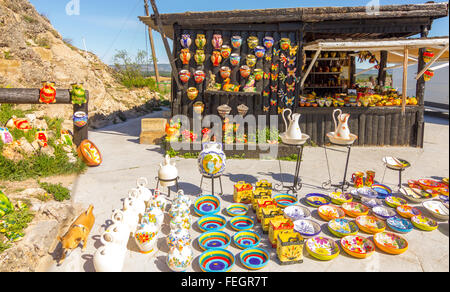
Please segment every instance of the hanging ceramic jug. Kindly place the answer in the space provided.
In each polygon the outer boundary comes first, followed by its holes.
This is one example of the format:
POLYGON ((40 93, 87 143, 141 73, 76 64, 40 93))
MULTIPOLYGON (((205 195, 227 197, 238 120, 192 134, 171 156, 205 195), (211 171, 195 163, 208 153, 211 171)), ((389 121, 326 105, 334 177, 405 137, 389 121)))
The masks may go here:
POLYGON ((333 111, 333 118, 335 126, 335 135, 334 133, 335 138, 338 138, 346 140, 350 139, 350 131, 348 125, 348 120, 350 116, 350 114, 343 114, 341 109, 337 109, 333 111), (337 111, 339 114, 337 117, 337 121, 335 114, 337 111), (336 122, 338 121, 339 123, 336 122))
POLYGON ((203 144, 203 149, 199 155, 198 160, 198 165, 200 172, 202 175, 215 177, 221 175, 225 169, 226 161, 226 156, 222 149, 222 144, 215 142, 209 142, 203 144))
POLYGON ((154 216, 156 218, 156 222, 159 227, 161 227, 164 221, 164 213, 162 209, 156 206, 150 206, 146 211, 146 212, 143 217, 143 218, 145 217, 150 218, 150 216, 154 216))
POLYGON ((147 217, 143 217, 143 222, 138 227, 134 235, 135 241, 139 248, 141 253, 148 254, 155 251, 154 245, 155 246, 157 240, 157 236, 159 232, 159 227, 156 221, 156 217, 151 215, 147 217))
POLYGON ((98 248, 93 258, 94 267, 97 272, 122 272, 126 251, 126 249, 119 244, 114 236, 109 234, 106 238, 101 237, 101 241, 105 245, 99 248, 98 248))
POLYGON ((137 190, 139 193, 140 198, 146 203, 153 199, 153 195, 150 189, 147 188, 148 182, 148 180, 144 177, 142 177, 138 179, 136 183, 137 185, 137 190))
POLYGON ((190 245, 184 246, 183 246, 179 244, 176 246, 171 248, 167 259, 167 264, 172 271, 178 272, 182 272, 186 270, 191 264, 193 260, 194 256, 193 252, 190 245))
POLYGON ((183 48, 189 48, 192 42, 191 38, 189 34, 182 34, 181 39, 180 41, 183 48))
POLYGON ((299 121, 301 114, 297 113, 292 114, 292 110, 290 109, 284 109, 283 112, 283 118, 286 128, 286 137, 289 139, 302 139, 302 133, 299 125, 299 121), (285 112, 291 112, 288 116, 289 126, 288 124, 285 117, 285 112))
POLYGON ((197 34, 197 36, 195 40, 195 43, 198 49, 201 50, 205 47, 207 41, 205 35, 203 34, 197 34))
POLYGON ((166 240, 169 249, 176 246, 178 244, 183 246, 190 245, 191 243, 191 236, 188 230, 186 229, 173 229, 169 234, 166 240))
POLYGON ((176 167, 175 168, 175 163, 171 163, 170 156, 166 155, 163 163, 160 163, 160 168, 158 172, 158 176, 160 183, 163 187, 169 187, 175 185, 177 177, 178 177, 178 171, 176 167))

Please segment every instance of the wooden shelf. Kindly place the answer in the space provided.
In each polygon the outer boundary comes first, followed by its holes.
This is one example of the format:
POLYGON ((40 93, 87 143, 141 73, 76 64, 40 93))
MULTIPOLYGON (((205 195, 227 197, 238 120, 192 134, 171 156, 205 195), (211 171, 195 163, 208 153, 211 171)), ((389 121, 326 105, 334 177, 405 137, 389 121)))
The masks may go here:
POLYGON ((334 75, 344 73, 342 72, 310 72, 310 74, 323 75, 334 75))
MULTIPOLYGON (((337 58, 319 58, 315 61, 328 61, 341 60, 345 60, 348 58, 339 58, 335 57, 337 58)), ((307 61, 310 61, 314 58, 306 58, 307 61)))
POLYGON ((343 89, 343 86, 306 86, 303 88, 323 88, 338 89, 343 89))
POLYGON ((220 91, 213 91, 209 90, 204 92, 204 93, 210 95, 226 95, 243 96, 259 96, 262 94, 259 92, 240 92, 242 91, 236 92, 220 91))

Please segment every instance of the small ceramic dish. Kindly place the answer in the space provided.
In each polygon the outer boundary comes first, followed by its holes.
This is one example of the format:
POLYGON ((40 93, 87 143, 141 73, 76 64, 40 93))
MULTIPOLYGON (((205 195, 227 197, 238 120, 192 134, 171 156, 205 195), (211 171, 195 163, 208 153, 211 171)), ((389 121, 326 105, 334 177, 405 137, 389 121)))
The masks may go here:
POLYGON ((312 237, 317 235, 321 232, 321 228, 319 224, 316 222, 312 220, 306 219, 300 219, 302 220, 298 220, 294 221, 294 231, 300 233, 303 237, 307 238, 312 237))
POLYGON ((386 166, 387 167, 394 170, 399 170, 404 169, 411 166, 411 164, 407 161, 403 159, 392 157, 385 157, 382 159, 386 166))
POLYGON ((232 229, 236 231, 248 230, 252 228, 254 226, 254 222, 250 217, 246 216, 238 216, 233 218, 229 221, 229 222, 232 229))
POLYGON ((253 231, 243 231, 236 233, 233 237, 233 241, 235 245, 241 249, 253 248, 259 245, 261 239, 259 234, 253 231))
POLYGON ((222 216, 218 215, 214 215, 212 216, 204 216, 200 218, 197 222, 197 224, 199 228, 202 232, 212 231, 216 231, 220 230, 224 228, 227 222, 226 218, 222 216))
POLYGON ((329 194, 329 196, 334 204, 339 205, 343 204, 344 203, 351 202, 353 199, 352 195, 348 193, 337 192, 333 192, 329 194))
POLYGON ((310 193, 312 194, 307 194, 305 197, 306 202, 310 205, 317 208, 323 205, 327 205, 330 204, 331 200, 331 198, 330 197, 323 194, 315 193, 310 193))
POLYGON ((407 199, 414 203, 418 203, 422 202, 425 198, 424 197, 420 195, 421 191, 422 190, 418 190, 419 192, 413 190, 412 188, 408 187, 402 187, 400 190, 401 194, 407 199))
POLYGON ((368 198, 364 197, 362 198, 361 199, 361 203, 362 203, 368 207, 371 208, 375 208, 373 207, 377 206, 383 205, 383 200, 375 198, 368 198))
POLYGON ((310 255, 318 259, 323 261, 327 261, 331 260, 335 258, 339 255, 340 251, 339 247, 335 241, 331 239, 326 237, 318 236, 319 237, 314 237, 307 240, 305 245, 307 250, 310 255))
POLYGON ((407 183, 410 188, 421 188, 417 180, 408 180, 407 183))
POLYGON ((372 210, 373 215, 378 218, 384 220, 386 220, 392 217, 394 217, 396 216, 396 212, 393 210, 389 208, 382 206, 375 206, 372 210))
POLYGON ((386 221, 389 228, 396 232, 402 233, 406 233, 410 232, 413 228, 413 227, 412 223, 408 220, 403 218, 397 217, 394 217, 387 219, 387 221, 386 221))
POLYGON ((419 178, 418 183, 422 188, 426 190, 428 189, 437 190, 441 187, 444 186, 443 184, 435 180, 429 179, 420 179, 419 178))
POLYGON ((431 201, 426 201, 422 203, 423 207, 427 209, 434 217, 440 220, 448 220, 449 218, 449 210, 441 201, 435 200, 429 200, 431 201))
POLYGON ((341 239, 340 243, 345 252, 354 257, 359 258, 366 258, 372 255, 375 251, 375 246, 373 242, 367 238, 355 235, 351 235, 345 237, 341 239))
POLYGON ((321 218, 326 221, 329 221, 333 219, 337 219, 344 218, 345 216, 345 212, 340 208, 335 206, 329 205, 323 205, 325 206, 320 206, 318 209, 318 213, 321 218))
POLYGON ((440 194, 440 195, 447 196, 448 198, 449 194, 449 190, 448 186, 444 186, 446 187, 442 187, 438 189, 438 190, 440 194))
POLYGON ((243 250, 240 254, 240 260, 243 266, 244 265, 247 269, 254 270, 259 270, 263 268, 268 264, 270 260, 270 256, 268 252, 264 249, 260 248, 250 248, 243 250))
POLYGON ((430 218, 426 217, 422 215, 416 215, 418 216, 413 216, 411 219, 412 224, 417 228, 426 231, 432 231, 438 228, 438 225, 436 221, 430 218))
POLYGON ((338 237, 344 237, 350 235, 355 235, 358 233, 359 229, 355 222, 347 220, 348 219, 334 219, 329 221, 327 226, 328 226, 329 231, 334 235, 338 237))
POLYGON ((294 206, 290 206, 285 208, 283 212, 284 212, 285 217, 286 217, 294 221, 301 219, 306 219, 310 217, 311 216, 311 212, 305 207, 304 207, 296 205, 294 206))
POLYGON ((385 203, 389 206, 393 208, 397 208, 399 206, 403 205, 407 205, 408 202, 406 200, 396 196, 394 196, 390 195, 392 196, 387 196, 385 199, 385 203))
POLYGON ((392 194, 392 190, 388 186, 381 184, 374 184, 373 183, 372 188, 378 194, 377 198, 382 199, 386 198, 386 197, 391 195, 392 194))
POLYGON ((198 242, 203 251, 204 250, 215 248, 221 248, 225 249, 230 245, 231 241, 231 236, 225 232, 221 231, 209 231, 211 232, 206 232, 202 234, 198 237, 198 242))
POLYGON ((228 215, 233 217, 236 216, 245 216, 247 213, 249 209, 249 208, 247 205, 238 203, 237 204, 233 204, 226 208, 227 213, 228 215))
POLYGON ((380 232, 382 233, 378 233, 373 236, 374 242, 377 247, 383 251, 387 253, 396 255, 404 253, 408 248, 408 241, 404 238, 401 236, 391 232, 380 232))
POLYGON ((349 203, 345 203, 341 206, 345 213, 347 215, 350 217, 356 217, 364 215, 367 215, 369 212, 369 208, 366 206, 360 203, 355 202, 351 202, 349 203))
POLYGON ((202 253, 199 257, 199 266, 203 272, 227 272, 231 270, 234 265, 235 261, 234 255, 230 251, 223 249, 211 249, 202 253))
POLYGON ((208 195, 204 195, 202 196, 201 196, 195 201, 194 206, 194 212, 199 216, 206 216, 213 215, 219 212, 220 208, 220 200, 216 196, 208 195))
POLYGON ((354 143, 358 137, 357 135, 350 133, 350 138, 348 139, 344 139, 337 137, 336 137, 334 132, 329 132, 331 133, 327 133, 326 135, 329 139, 331 143, 338 145, 350 145, 354 143))
POLYGON ((364 232, 371 234, 379 233, 384 231, 386 227, 386 225, 383 220, 377 218, 373 216, 360 216, 356 218, 356 223, 360 229, 364 232))
POLYGON ((357 193, 362 197, 371 198, 376 198, 378 197, 378 193, 370 187, 362 187, 357 189, 357 193))
POLYGON ((421 215, 421 211, 418 209, 414 207, 407 205, 401 205, 396 208, 398 214, 403 217, 409 219, 414 216, 419 215, 421 215))
POLYGON ((296 196, 287 194, 277 194, 279 195, 274 195, 273 198, 279 208, 283 209, 287 207, 295 205, 298 201, 296 196))

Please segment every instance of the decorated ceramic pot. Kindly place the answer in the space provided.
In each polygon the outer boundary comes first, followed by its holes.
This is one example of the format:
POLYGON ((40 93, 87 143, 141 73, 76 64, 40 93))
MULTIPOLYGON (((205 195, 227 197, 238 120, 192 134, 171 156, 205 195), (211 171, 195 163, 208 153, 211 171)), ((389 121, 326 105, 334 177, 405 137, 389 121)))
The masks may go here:
POLYGON ((231 41, 232 46, 237 49, 238 48, 242 45, 242 37, 240 36, 232 36, 231 41))
POLYGON ((230 77, 231 73, 231 69, 229 67, 225 66, 224 66, 220 68, 220 75, 224 80, 230 77))
POLYGON ((174 204, 184 204, 188 206, 189 208, 192 204, 192 201, 190 199, 187 195, 185 195, 183 190, 179 190, 177 193, 176 197, 174 201, 174 204))
POLYGON ((190 49, 182 49, 180 55, 179 54, 180 59, 184 65, 190 64, 189 63, 189 62, 191 58, 191 54, 189 50, 190 49))
POLYGON ((187 95, 190 100, 195 100, 197 97, 199 92, 197 88, 193 87, 189 87, 187 90, 187 95))
POLYGON ((240 64, 240 60, 241 58, 239 54, 238 54, 235 53, 231 54, 230 58, 230 62, 232 66, 238 66, 240 64))
POLYGON ((143 218, 143 223, 139 225, 134 235, 135 241, 139 248, 141 253, 147 254, 153 252, 157 240, 157 236, 159 232, 159 227, 156 221, 156 217, 151 215, 143 218))
POLYGON ((222 55, 223 59, 225 59, 229 58, 231 54, 231 47, 227 45, 222 45, 221 50, 221 57, 222 55))
POLYGON ((179 75, 180 79, 183 83, 187 83, 189 80, 191 76, 191 74, 189 70, 180 70, 179 75))
POLYGON ((258 68, 254 70, 254 72, 255 80, 258 81, 262 80, 262 79, 264 75, 264 71, 261 69, 258 68))
POLYGON ((169 154, 168 156, 167 154, 165 157, 164 163, 160 163, 160 168, 158 172, 158 177, 162 186, 167 187, 169 187, 175 185, 175 181, 178 176, 178 171, 175 165, 175 163, 171 163, 169 154))
POLYGON ((163 224, 164 220, 164 212, 159 208, 155 206, 149 206, 151 207, 147 208, 146 212, 144 215, 144 217, 151 218, 149 217, 154 216, 156 219, 156 223, 160 226, 163 224))
POLYGON ((56 103, 56 95, 55 82, 45 81, 43 82, 42 83, 42 87, 40 91, 40 97, 39 101, 42 103, 50 104, 51 103, 56 103))
POLYGON ((255 51, 255 56, 260 59, 264 57, 266 51, 265 47, 261 46, 257 46, 254 51, 255 51))
POLYGON ((193 107, 193 111, 198 114, 201 115, 203 113, 204 109, 205 106, 203 102, 199 101, 198 101, 194 103, 193 107))
POLYGON ((111 219, 114 224, 120 225, 120 224, 126 227, 127 227, 128 233, 128 238, 131 233, 132 230, 135 231, 138 223, 138 218, 134 213, 132 210, 123 210, 115 209, 112 214, 111 219))
POLYGON ((202 65, 204 62, 206 57, 204 51, 199 49, 200 50, 196 50, 196 52, 194 56, 194 59, 197 64, 198 65, 202 65))
POLYGON ((204 48, 207 42, 206 38, 204 34, 197 34, 197 36, 195 40, 195 43, 198 49, 201 50, 204 48))
POLYGON ((250 75, 251 71, 251 70, 248 65, 244 65, 240 67, 240 71, 241 77, 246 78, 250 75))
POLYGON ((178 246, 176 245, 186 246, 191 244, 191 236, 188 230, 186 229, 172 229, 168 236, 166 240, 169 249, 178 246))
POLYGON ((159 191, 157 190, 155 190, 155 194, 156 198, 152 201, 151 206, 157 207, 161 209, 164 212, 169 203, 167 199, 163 195, 159 195, 159 191))
POLYGON ((85 126, 88 122, 88 116, 85 112, 81 111, 79 111, 74 113, 73 118, 74 125, 80 128, 85 126))
POLYGON ((263 43, 264 45, 267 50, 268 50, 273 47, 274 43, 274 39, 272 37, 266 36, 265 38, 264 36, 263 43))
POLYGON ((152 198, 153 200, 153 195, 150 189, 147 188, 148 182, 148 180, 144 177, 142 177, 138 179, 136 183, 137 185, 137 190, 139 193, 139 198, 145 202, 149 202, 152 198))
POLYGON ((221 52, 219 51, 213 51, 211 57, 211 61, 214 67, 215 65, 215 67, 219 66, 222 60, 221 52))
POLYGON ((172 218, 179 216, 189 215, 190 213, 190 206, 184 203, 184 202, 180 202, 176 204, 172 204, 172 205, 169 211, 169 216, 172 218))
POLYGON ((72 103, 73 104, 77 104, 81 106, 81 105, 86 103, 87 102, 86 97, 86 93, 84 89, 82 84, 71 84, 72 88, 70 92, 72 103))
POLYGON ((192 40, 189 34, 182 34, 181 37, 180 42, 183 48, 189 48, 192 43, 192 40))
POLYGON ((258 38, 255 36, 250 36, 247 40, 248 47, 251 49, 255 49, 258 46, 259 42, 258 38))
POLYGON ((170 226, 171 230, 181 229, 185 229, 189 230, 191 227, 192 223, 190 215, 187 213, 183 214, 181 214, 172 218, 170 222, 170 226))
POLYGON ((196 70, 198 71, 195 71, 194 75, 194 79, 197 84, 198 84, 202 83, 205 79, 206 75, 204 71, 200 70, 196 70))
POLYGON ((283 50, 288 50, 290 48, 291 44, 291 40, 288 38, 281 38, 280 43, 280 48, 283 50))
POLYGON ((218 34, 214 34, 212 40, 212 44, 214 49, 219 50, 220 50, 223 44, 223 40, 222 35, 218 34))
POLYGON ((122 272, 124 262, 126 253, 126 249, 121 246, 122 245, 117 244, 115 239, 111 238, 111 240, 107 241, 103 240, 102 242, 104 245, 97 249, 94 255, 93 260, 94 267, 96 272, 122 272))
POLYGON ((6 128, 0 127, 0 134, 1 140, 3 143, 4 144, 8 144, 13 142, 13 138, 8 128, 6 128))
POLYGON ((183 245, 178 245, 176 246, 171 248, 167 259, 167 264, 172 271, 178 272, 182 272, 186 270, 191 264, 194 258, 194 254, 190 245, 182 246, 183 245))
POLYGON ((257 61, 256 56, 254 55, 247 55, 246 62, 247 66, 251 68, 255 66, 257 61))
POLYGON ((205 176, 210 176, 214 177, 222 174, 225 168, 226 164, 226 156, 222 149, 222 144, 214 142, 203 143, 203 149, 198 158, 198 165, 200 173, 205 176))

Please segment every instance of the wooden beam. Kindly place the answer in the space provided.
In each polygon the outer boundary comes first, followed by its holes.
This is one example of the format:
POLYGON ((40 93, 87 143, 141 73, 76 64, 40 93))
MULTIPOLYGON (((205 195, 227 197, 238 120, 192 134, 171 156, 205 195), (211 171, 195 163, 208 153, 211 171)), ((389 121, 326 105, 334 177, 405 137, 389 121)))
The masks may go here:
MULTIPOLYGON (((401 53, 395 51, 392 51, 388 52, 388 53, 396 55, 402 57, 403 57, 405 56, 401 53)), ((418 57, 414 56, 410 56, 407 58, 416 62, 418 62, 418 57)))
POLYGON ((407 92, 407 82, 408 64, 408 60, 409 50, 407 46, 405 46, 404 49, 403 71, 403 75, 402 94, 402 117, 405 113, 406 104, 407 92))
POLYGON ((449 66, 449 62, 433 67, 431 67, 430 70, 436 71, 436 70, 447 67, 449 66))
MULTIPOLYGON (((40 89, 20 88, 0 88, 0 103, 23 104, 43 104, 39 102, 40 89)), ((71 100, 70 91, 66 89, 67 90, 61 89, 56 89, 56 104, 71 104, 71 100)))
MULTIPOLYGON (((151 49, 153 64, 155 73, 156 81, 159 89, 160 87, 160 82, 161 82, 159 73, 156 55, 156 51, 154 45, 154 41, 152 31, 152 29, 149 25, 148 27, 148 31, 151 49)), ((149 16, 149 11, 148 0, 144 0, 146 16, 149 16)))
POLYGON ((301 80, 300 87, 303 88, 304 83, 306 80, 306 79, 311 71, 314 65, 320 54, 321 50, 322 49, 318 49, 315 54, 308 67, 307 70, 301 80))
POLYGON ((421 71, 417 74, 416 79, 417 81, 431 66, 432 65, 442 56, 445 51, 449 49, 449 45, 447 42, 447 44, 439 53, 435 55, 421 71))
POLYGON ((386 77, 387 75, 385 69, 387 65, 388 53, 387 51, 381 51, 380 54, 380 58, 378 72, 377 84, 380 86, 385 86, 386 81, 386 77))
MULTIPOLYGON (((403 63, 400 65, 396 65, 385 68, 384 69, 385 71, 388 70, 392 69, 401 68, 403 67, 403 63)), ((417 62, 409 62, 407 66, 409 66, 417 64, 417 62)))
POLYGON ((359 76, 357 75, 363 74, 375 68, 377 65, 375 65, 371 67, 363 70, 354 74, 354 76, 359 76))

